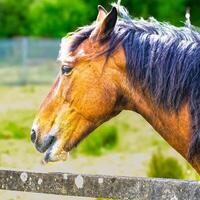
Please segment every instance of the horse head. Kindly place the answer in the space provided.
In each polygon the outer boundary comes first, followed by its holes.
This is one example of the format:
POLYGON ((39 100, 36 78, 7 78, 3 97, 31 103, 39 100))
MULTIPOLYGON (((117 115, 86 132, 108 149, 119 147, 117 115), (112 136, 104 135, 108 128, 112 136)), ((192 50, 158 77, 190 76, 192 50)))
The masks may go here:
POLYGON ((60 71, 49 93, 41 105, 33 124, 31 138, 39 152, 45 152, 45 161, 54 161, 66 159, 66 154, 85 137, 101 124, 119 113, 128 106, 128 101, 124 95, 128 84, 125 75, 125 57, 123 49, 120 45, 110 56, 106 51, 110 48, 107 39, 113 32, 117 19, 117 10, 114 6, 108 14, 103 7, 99 6, 99 12, 95 23, 88 27, 81 29, 70 35, 62 39, 59 57, 60 65, 60 71))

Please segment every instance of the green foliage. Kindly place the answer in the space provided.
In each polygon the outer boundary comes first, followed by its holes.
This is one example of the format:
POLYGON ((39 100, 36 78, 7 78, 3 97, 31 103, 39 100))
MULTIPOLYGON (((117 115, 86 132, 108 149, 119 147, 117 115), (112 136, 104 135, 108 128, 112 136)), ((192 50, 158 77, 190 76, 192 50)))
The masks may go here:
POLYGON ((113 149, 117 144, 118 140, 118 136, 116 127, 114 125, 110 125, 104 124, 91 133, 78 147, 77 150, 82 153, 89 155, 100 155, 106 151, 109 150, 113 149))
MULTIPOLYGON (((65 36, 67 32, 74 31, 77 27, 89 24, 96 19, 97 11, 97 5, 100 4, 104 6, 109 11, 111 0, 106 1, 100 0, 78 0, 74 1, 66 0, 22 0, 18 1, 12 0, 0 0, 0 37, 8 37, 26 35, 34 36, 57 37, 65 36)), ((133 17, 142 17, 146 18, 152 16, 161 21, 168 21, 176 25, 183 25, 185 13, 187 7, 191 8, 191 20, 194 25, 200 25, 198 0, 167 0, 169 1, 161 0, 142 0, 144 1, 136 0, 122 0, 122 4, 127 8, 133 17)))
POLYGON ((0 37, 9 37, 23 35, 30 35, 29 25, 28 22, 28 18, 27 20, 28 14, 29 14, 28 9, 30 5, 30 0, 22 0, 18 1, 14 0, 0 0, 0 37))
POLYGON ((165 156, 163 154, 160 150, 158 150, 152 155, 148 168, 148 175, 149 177, 166 178, 183 179, 184 177, 183 169, 179 162, 173 157, 165 156))
POLYGON ((38 0, 33 2, 30 7, 30 11, 31 15, 29 17, 31 29, 31 34, 38 36, 43 35, 41 36, 54 37, 61 37, 65 35, 69 31, 71 31, 78 27, 87 23, 88 19, 88 15, 85 14, 89 12, 87 4, 85 3, 81 0, 72 1, 62 0, 38 0))
POLYGON ((34 116, 34 112, 31 110, 15 110, 11 111, 8 111, 2 114, 1 113, 0 122, 1 120, 0 129, 0 139, 10 138, 21 139, 25 138, 29 138, 30 129, 34 116))
POLYGON ((184 0, 175 0, 177 1, 171 0, 167 0, 169 1, 158 1, 158 4, 156 8, 156 16, 158 16, 158 19, 162 21, 169 21, 174 24, 177 25, 183 25, 183 23, 185 20, 186 5, 186 1, 184 0))

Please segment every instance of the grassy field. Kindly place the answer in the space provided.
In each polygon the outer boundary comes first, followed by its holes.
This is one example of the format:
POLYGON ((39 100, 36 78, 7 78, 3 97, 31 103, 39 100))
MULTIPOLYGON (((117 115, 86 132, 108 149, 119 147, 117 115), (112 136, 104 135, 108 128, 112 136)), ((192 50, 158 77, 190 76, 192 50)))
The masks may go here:
MULTIPOLYGON (((38 153, 30 142, 29 135, 31 124, 38 107, 41 101, 49 90, 50 86, 36 86, 30 85, 21 87, 0 87, 0 95, 1 93, 0 103, 0 168, 6 168, 23 169, 43 171, 59 171, 79 173, 105 174, 116 175, 166 177, 186 179, 199 179, 198 175, 194 171, 179 154, 174 151, 153 129, 142 117, 132 112, 124 111, 118 116, 101 126, 95 131, 71 153, 70 159, 64 163, 50 164, 45 166, 41 164, 42 154, 38 153)), ((37 199, 46 199, 47 195, 37 195, 8 192, 0 192, 0 199, 10 200, 18 199, 16 200, 28 199, 32 200, 37 199)), ((47 199, 62 199, 51 195, 47 199)), ((66 197, 63 199, 72 199, 66 197)))
POLYGON ((54 61, 50 61, 46 60, 45 64, 37 63, 28 63, 24 66, 20 65, 12 65, 4 64, 0 63, 0 78, 1 76, 0 83, 2 85, 19 85, 25 82, 31 83, 34 84, 42 84, 46 83, 47 84, 51 83, 53 78, 58 71, 59 70, 58 65, 59 64, 54 61))

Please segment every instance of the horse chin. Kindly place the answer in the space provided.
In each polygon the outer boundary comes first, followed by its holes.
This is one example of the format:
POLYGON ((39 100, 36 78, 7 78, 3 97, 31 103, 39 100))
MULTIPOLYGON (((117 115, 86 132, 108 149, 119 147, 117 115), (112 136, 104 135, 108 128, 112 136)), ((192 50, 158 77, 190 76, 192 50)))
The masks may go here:
POLYGON ((89 129, 82 134, 82 137, 70 139, 69 138, 67 142, 66 140, 64 145, 62 139, 57 138, 59 139, 53 141, 45 152, 44 155, 42 162, 43 164, 51 162, 66 161, 69 157, 69 152, 77 146, 94 128, 90 129, 89 129))
POLYGON ((61 150, 59 150, 59 144, 60 143, 56 142, 51 146, 50 146, 44 154, 44 156, 42 162, 44 164, 51 162, 66 161, 69 157, 69 151, 61 150))

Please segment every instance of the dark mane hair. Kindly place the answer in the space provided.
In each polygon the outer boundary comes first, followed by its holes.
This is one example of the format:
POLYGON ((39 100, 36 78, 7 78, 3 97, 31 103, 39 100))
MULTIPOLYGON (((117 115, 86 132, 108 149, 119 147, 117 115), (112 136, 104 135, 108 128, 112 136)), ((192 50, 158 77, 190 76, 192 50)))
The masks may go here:
MULTIPOLYGON (((119 17, 114 30, 107 40, 109 43, 109 48, 105 50, 105 54, 109 55, 116 49, 119 44, 122 44, 126 55, 126 63, 127 75, 130 81, 132 81, 133 85, 137 84, 141 85, 144 92, 148 90, 152 99, 156 104, 160 105, 165 109, 172 110, 178 112, 182 104, 187 101, 189 105, 192 121, 192 139, 188 155, 191 160, 197 156, 200 157, 200 34, 197 29, 191 26, 179 28, 168 24, 159 22, 152 18, 148 20, 132 20, 125 9, 120 6, 118 10, 119 17)), ((93 23, 93 25, 85 27, 74 33, 76 38, 70 47, 73 52, 83 41, 89 37, 95 26, 93 23)))

